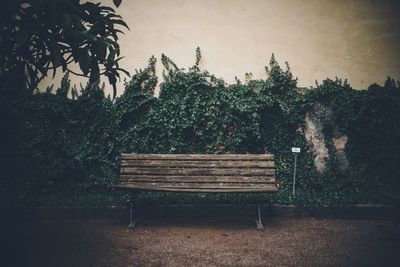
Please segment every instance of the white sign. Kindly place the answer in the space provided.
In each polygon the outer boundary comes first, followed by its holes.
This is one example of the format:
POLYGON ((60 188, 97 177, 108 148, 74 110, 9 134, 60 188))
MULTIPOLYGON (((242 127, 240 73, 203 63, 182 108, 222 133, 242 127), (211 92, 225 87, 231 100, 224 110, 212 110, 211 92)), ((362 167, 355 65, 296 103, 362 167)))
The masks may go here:
POLYGON ((301 149, 298 147, 292 147, 292 153, 300 153, 301 149))

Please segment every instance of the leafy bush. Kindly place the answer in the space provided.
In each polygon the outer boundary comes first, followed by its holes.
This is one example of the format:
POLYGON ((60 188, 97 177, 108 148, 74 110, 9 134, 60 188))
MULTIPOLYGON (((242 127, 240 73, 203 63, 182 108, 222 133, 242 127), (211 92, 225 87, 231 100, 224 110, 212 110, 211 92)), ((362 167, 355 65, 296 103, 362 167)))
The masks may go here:
MULTIPOLYGON (((400 89, 391 79, 382 87, 373 84, 367 91, 354 91, 346 81, 328 79, 309 91, 299 89, 289 67, 283 70, 272 55, 265 79, 240 81, 231 85, 198 67, 202 56, 197 49, 195 65, 187 70, 178 68, 174 62, 166 56, 162 56, 164 82, 160 86, 160 96, 155 98, 154 91, 158 80, 155 74, 156 59, 151 57, 147 68, 137 71, 126 85, 124 93, 113 101, 105 96, 99 84, 92 84, 78 90, 71 85, 67 75, 59 88, 53 93, 50 87, 47 92, 29 95, 22 90, 1 88, 0 113, 1 138, 0 155, 4 177, 0 185, 1 203, 16 206, 27 205, 108 205, 125 203, 126 195, 115 192, 111 187, 116 181, 119 169, 118 162, 120 153, 274 153, 276 158, 277 175, 282 189, 272 197, 276 203, 295 203, 303 205, 339 205, 382 201, 376 193, 378 190, 400 192, 399 174, 400 120, 399 115, 400 89), (305 124, 305 115, 316 102, 332 109, 334 125, 349 138, 346 149, 350 164, 349 172, 345 173, 338 171, 335 154, 330 143, 330 160, 326 173, 320 174, 315 170, 312 155, 302 132, 305 124), (298 193, 295 200, 290 195, 293 158, 289 148, 293 146, 301 147, 303 152, 298 159, 298 193)), ((219 202, 253 202, 271 199, 269 194, 246 195, 202 194, 162 194, 163 201, 212 203, 219 202)), ((159 201, 160 193, 149 193, 141 195, 148 200, 159 201)), ((326 124, 324 132, 328 138, 334 135, 332 125, 326 124)))

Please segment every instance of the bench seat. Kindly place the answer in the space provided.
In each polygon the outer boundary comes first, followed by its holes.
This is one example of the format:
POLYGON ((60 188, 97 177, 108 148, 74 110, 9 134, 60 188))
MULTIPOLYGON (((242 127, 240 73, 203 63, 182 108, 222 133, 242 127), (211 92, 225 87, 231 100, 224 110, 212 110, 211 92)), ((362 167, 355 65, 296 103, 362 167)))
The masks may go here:
POLYGON ((115 188, 125 190, 141 190, 164 191, 187 192, 274 192, 278 191, 275 175, 274 155, 270 154, 121 154, 121 170, 118 183, 115 188))

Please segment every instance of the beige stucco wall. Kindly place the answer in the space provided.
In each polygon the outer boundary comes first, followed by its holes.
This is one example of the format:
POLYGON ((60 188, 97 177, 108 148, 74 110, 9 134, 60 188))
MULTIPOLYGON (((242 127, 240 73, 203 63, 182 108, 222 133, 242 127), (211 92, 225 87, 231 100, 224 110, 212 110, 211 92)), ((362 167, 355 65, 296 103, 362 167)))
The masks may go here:
MULTIPOLYGON (((120 38, 122 54, 126 57, 120 62, 123 67, 132 72, 137 68, 145 67, 150 56, 155 55, 159 61, 161 53, 165 53, 176 62, 179 67, 188 67, 193 65, 195 60, 195 47, 200 46, 203 56, 201 67, 230 82, 234 82, 234 76, 243 79, 246 72, 252 72, 255 78, 265 77, 264 67, 273 52, 281 63, 288 61, 294 74, 299 80, 299 86, 313 86, 316 79, 320 81, 328 77, 347 78, 355 88, 364 88, 374 82, 382 83, 388 75, 400 80, 400 54, 399 50, 400 38, 400 1, 391 0, 124 0, 117 10, 132 29, 120 38)), ((161 65, 160 60, 157 65, 157 71, 161 74, 161 65)), ((119 93, 123 90, 122 82, 118 85, 119 93)), ((111 0, 101 2, 112 6, 111 0)), ((52 82, 49 78, 44 85, 52 82)))

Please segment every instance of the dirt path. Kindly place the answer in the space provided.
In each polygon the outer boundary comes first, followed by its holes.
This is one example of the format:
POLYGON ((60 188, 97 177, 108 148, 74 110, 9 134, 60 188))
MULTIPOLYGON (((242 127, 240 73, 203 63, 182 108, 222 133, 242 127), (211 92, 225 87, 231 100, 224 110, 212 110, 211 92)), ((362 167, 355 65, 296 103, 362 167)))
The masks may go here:
POLYGON ((387 232, 391 225, 391 222, 356 220, 333 220, 327 219, 315 220, 311 218, 274 218, 265 222, 265 231, 257 231, 254 226, 238 218, 213 220, 205 219, 148 220, 134 230, 127 230, 125 221, 117 220, 66 220, 40 221, 27 223, 6 233, 7 247, 1 250, 10 261, 7 266, 180 266, 400 266, 400 236, 388 236, 387 232))

